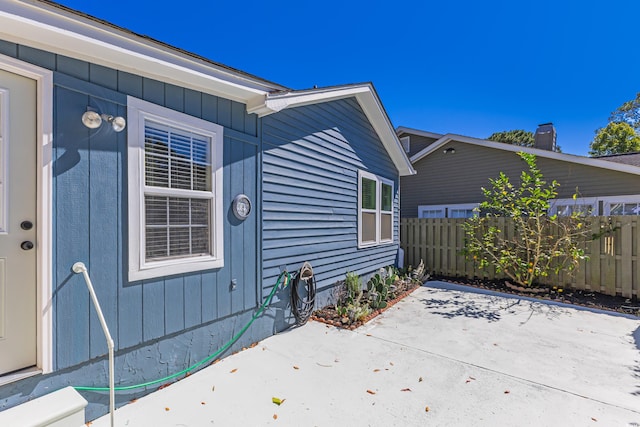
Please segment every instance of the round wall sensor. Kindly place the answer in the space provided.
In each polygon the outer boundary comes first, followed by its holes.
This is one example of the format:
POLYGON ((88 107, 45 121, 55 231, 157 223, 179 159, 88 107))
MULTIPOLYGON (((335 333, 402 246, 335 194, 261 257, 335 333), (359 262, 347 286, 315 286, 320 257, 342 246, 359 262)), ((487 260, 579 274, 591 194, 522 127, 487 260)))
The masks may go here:
POLYGON ((240 220, 244 220, 250 215, 252 207, 250 199, 245 194, 238 194, 234 199, 232 205, 233 214, 240 220))

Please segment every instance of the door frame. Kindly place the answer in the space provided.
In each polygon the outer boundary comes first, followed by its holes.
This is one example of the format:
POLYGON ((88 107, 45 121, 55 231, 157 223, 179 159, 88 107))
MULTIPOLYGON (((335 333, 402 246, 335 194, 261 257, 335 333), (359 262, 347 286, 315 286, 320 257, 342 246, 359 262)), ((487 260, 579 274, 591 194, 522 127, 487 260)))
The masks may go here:
POLYGON ((37 91, 36 113, 37 117, 37 146, 36 183, 37 235, 36 308, 37 317, 36 322, 36 365, 37 369, 34 373, 48 373, 53 370, 52 295, 52 154, 53 132, 53 71, 4 55, 0 54, 0 69, 35 80, 37 91))

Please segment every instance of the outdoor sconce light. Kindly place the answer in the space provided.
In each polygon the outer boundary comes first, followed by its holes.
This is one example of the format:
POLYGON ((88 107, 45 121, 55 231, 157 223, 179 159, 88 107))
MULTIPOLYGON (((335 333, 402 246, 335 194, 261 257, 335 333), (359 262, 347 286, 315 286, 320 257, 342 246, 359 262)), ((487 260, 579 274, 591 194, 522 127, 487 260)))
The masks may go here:
POLYGON ((450 147, 448 148, 447 148, 443 150, 444 154, 454 154, 455 152, 455 148, 450 147))
POLYGON ((94 129, 100 127, 103 121, 104 120, 110 123, 112 127, 115 132, 120 132, 124 130, 126 126, 126 121, 123 117, 119 116, 114 116, 106 114, 99 114, 97 111, 87 110, 82 116, 82 122, 87 128, 94 129))

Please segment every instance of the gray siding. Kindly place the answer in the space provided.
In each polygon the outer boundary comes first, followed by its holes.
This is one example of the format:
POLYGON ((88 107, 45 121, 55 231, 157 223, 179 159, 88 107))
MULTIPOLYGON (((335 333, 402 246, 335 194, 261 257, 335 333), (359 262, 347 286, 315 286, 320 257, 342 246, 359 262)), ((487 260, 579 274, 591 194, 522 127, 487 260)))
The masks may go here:
POLYGON ((438 139, 424 136, 405 133, 402 133, 398 136, 400 137, 410 136, 410 152, 406 154, 410 157, 421 151, 430 145, 438 139))
POLYGON ((377 136, 356 100, 352 98, 328 103, 286 110, 263 119, 264 168, 263 173, 263 255, 264 269, 263 273, 264 293, 268 291, 283 266, 293 272, 305 261, 312 263, 318 287, 324 290, 343 278, 346 272, 352 270, 364 275, 380 267, 395 263, 398 237, 398 173, 377 136), (357 175, 360 168, 394 181, 395 207, 394 244, 365 249, 357 249, 357 175))
MULTIPOLYGON (((401 217, 416 217, 418 205, 431 205, 480 202, 483 198, 481 188, 489 185, 488 179, 496 177, 501 171, 505 173, 515 182, 519 182, 520 173, 526 165, 516 153, 480 146, 452 141, 442 148, 454 147, 456 151, 452 154, 444 154, 443 150, 439 150, 418 161, 413 165, 417 172, 414 176, 402 177, 401 184, 402 204, 401 217)), ((589 197, 613 195, 640 194, 640 176, 546 158, 538 158, 537 163, 545 178, 549 182, 555 179, 560 184, 558 198, 570 198, 577 190, 580 196, 589 197)))

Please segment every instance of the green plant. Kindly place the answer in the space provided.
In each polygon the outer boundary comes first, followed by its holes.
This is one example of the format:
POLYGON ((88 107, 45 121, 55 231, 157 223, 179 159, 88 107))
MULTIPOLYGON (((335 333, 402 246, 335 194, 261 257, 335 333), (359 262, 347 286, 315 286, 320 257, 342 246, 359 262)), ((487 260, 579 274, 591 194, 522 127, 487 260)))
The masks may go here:
POLYGON ((376 309, 385 308, 387 305, 387 300, 395 297, 395 287, 394 283, 397 278, 397 276, 392 268, 385 268, 371 277, 367 283, 368 298, 371 308, 376 309))
POLYGON ((345 281, 346 295, 346 304, 354 304, 360 301, 362 297, 363 293, 362 284, 360 277, 356 273, 352 272, 347 272, 345 281))
POLYGON ((552 271, 557 273, 561 270, 572 272, 576 270, 581 260, 586 258, 579 242, 587 236, 586 218, 583 213, 576 211, 569 216, 548 215, 549 201, 556 198, 559 185, 555 180, 547 184, 536 164, 535 155, 519 152, 520 157, 527 163, 528 170, 521 173, 519 186, 514 185, 502 171, 497 178, 489 180, 491 185, 488 189, 482 188, 485 200, 479 206, 474 217, 464 223, 466 238, 464 253, 484 270, 491 265, 495 266, 497 272, 503 273, 517 283, 524 286, 530 286, 536 281, 549 275, 552 271), (509 218, 501 222, 498 218, 509 218), (506 226, 512 222, 513 228, 506 226))

